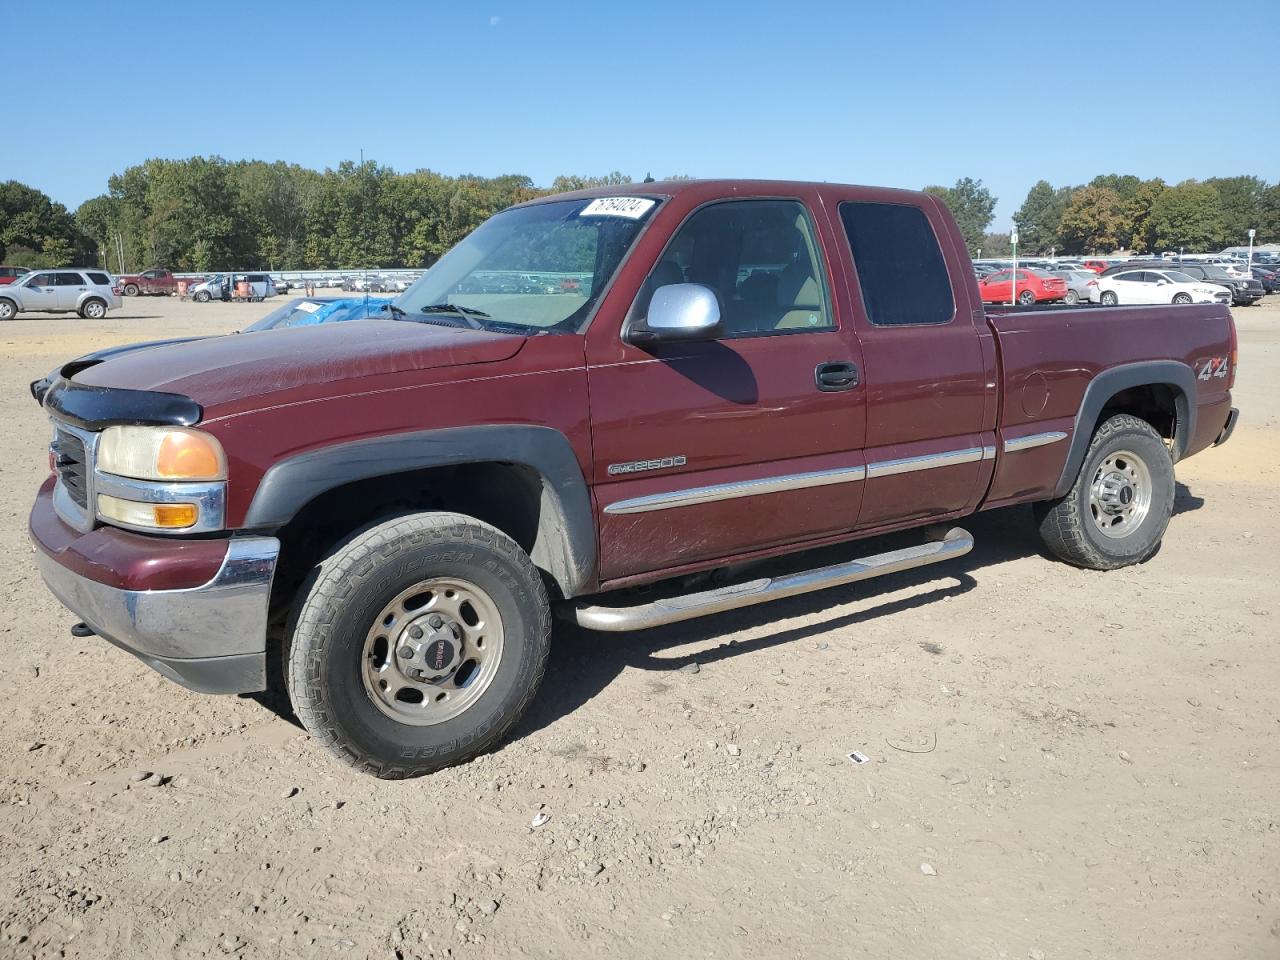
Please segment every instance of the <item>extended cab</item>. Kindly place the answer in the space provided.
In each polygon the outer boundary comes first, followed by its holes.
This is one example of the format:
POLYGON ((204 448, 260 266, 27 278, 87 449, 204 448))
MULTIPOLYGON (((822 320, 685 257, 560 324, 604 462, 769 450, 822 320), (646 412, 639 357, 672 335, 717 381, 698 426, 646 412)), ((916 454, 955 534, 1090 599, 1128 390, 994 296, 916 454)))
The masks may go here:
POLYGON ((942 202, 923 193, 828 184, 693 180, 616 187, 548 197, 505 210, 472 232, 376 319, 115 350, 75 360, 32 387, 54 424, 50 471, 29 519, 40 570, 55 595, 94 631, 191 689, 241 693, 283 683, 304 726, 344 762, 384 777, 407 777, 462 760, 496 743, 526 708, 546 667, 553 610, 586 628, 606 631, 645 628, 957 557, 973 543, 956 521, 979 510, 1030 502, 1048 548, 1069 563, 1100 570, 1141 562, 1155 553, 1172 513, 1175 463, 1229 437, 1237 338, 1227 306, 984 309, 961 233, 942 202), (744 562, 911 528, 923 534, 902 548, 786 575, 735 577, 744 562), (512 282, 530 274, 577 284, 512 282))
POLYGON ((169 270, 162 268, 154 268, 135 275, 125 275, 118 278, 118 285, 125 296, 151 295, 176 295, 179 290, 179 278, 169 270))

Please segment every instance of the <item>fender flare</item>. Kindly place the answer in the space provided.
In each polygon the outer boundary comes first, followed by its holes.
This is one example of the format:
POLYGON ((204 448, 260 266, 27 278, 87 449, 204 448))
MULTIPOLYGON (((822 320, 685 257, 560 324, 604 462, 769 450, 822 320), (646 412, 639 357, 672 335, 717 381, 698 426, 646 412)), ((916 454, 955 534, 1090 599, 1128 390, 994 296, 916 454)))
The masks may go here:
POLYGON ((1075 420, 1070 449, 1053 496, 1062 497, 1070 490, 1082 465, 1101 413, 1109 400, 1124 390, 1140 386, 1168 386, 1174 391, 1176 416, 1173 456, 1175 462, 1183 456, 1194 434, 1196 415, 1195 399, 1197 395, 1193 370, 1181 361, 1159 360, 1125 364, 1105 370, 1092 379, 1086 388, 1075 420))
POLYGON ((393 434, 340 443, 308 451, 276 463, 265 472, 247 512, 243 527, 251 529, 277 529, 285 525, 308 503, 325 492, 356 481, 429 468, 474 463, 508 463, 527 467, 540 477, 543 485, 536 543, 532 555, 535 564, 549 571, 566 598, 581 594, 595 581, 597 560, 596 533, 589 491, 576 456, 567 438, 556 429, 531 425, 482 425, 393 434))

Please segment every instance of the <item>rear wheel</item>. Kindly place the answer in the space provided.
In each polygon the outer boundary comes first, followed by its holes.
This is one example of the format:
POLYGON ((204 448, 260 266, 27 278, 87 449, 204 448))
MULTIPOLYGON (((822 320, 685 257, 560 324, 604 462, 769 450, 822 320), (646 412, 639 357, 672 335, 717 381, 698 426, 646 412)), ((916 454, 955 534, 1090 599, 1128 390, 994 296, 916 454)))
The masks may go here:
POLYGON ((525 711, 542 678, 549 648, 550 610, 542 579, 523 550, 498 529, 460 514, 422 513, 389 520, 360 533, 324 560, 299 596, 286 656, 286 674, 292 703, 305 728, 345 763, 383 778, 396 779, 420 775, 470 758, 497 743, 525 711))
POLYGON ((82 306, 79 312, 82 318, 91 319, 102 319, 108 310, 104 301, 97 299, 88 299, 82 306))
POLYGON ((1074 290, 1068 290, 1064 298, 1065 303, 1069 305, 1076 305, 1079 301, 1079 294, 1074 290))
POLYGON ((1024 290, 1017 296, 1017 302, 1022 305, 1027 306, 1035 304, 1037 298, 1032 290, 1024 290))
POLYGON ((16 305, 13 301, 6 299, 0 299, 0 321, 12 320, 17 314, 18 310, 16 305))
POLYGON ((1171 516, 1175 489, 1173 462, 1164 441, 1149 423, 1124 413, 1109 418, 1094 435, 1072 489, 1060 500, 1036 505, 1041 537, 1052 552, 1069 563, 1090 569, 1107 570, 1141 562, 1156 552, 1171 516))
POLYGON ((1117 294, 1113 291, 1103 291, 1100 297, 1100 301, 1102 305, 1111 306, 1115 306, 1119 303, 1117 294))
POLYGON ((1192 304, 1192 297, 1186 293, 1177 293, 1172 299, 1172 304, 1192 304))

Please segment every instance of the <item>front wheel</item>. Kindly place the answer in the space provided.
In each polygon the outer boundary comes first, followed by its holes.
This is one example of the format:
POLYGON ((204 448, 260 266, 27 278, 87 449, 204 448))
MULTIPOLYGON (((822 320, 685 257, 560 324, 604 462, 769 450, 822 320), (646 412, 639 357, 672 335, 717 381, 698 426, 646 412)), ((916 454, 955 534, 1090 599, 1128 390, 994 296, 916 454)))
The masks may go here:
POLYGON ((1065 304, 1073 306, 1079 304, 1079 294, 1074 290, 1068 290, 1064 298, 1065 304))
POLYGON ((18 311, 16 304, 12 301, 7 299, 0 299, 0 321, 5 321, 13 319, 17 315, 18 311))
POLYGON ((1192 297, 1186 293, 1177 293, 1172 299, 1172 304, 1184 305, 1192 303, 1192 297))
POLYGON ((1165 442, 1150 424, 1133 416, 1121 413, 1106 420, 1094 435, 1072 489, 1060 500, 1035 505, 1041 537, 1050 550, 1063 560, 1088 569, 1106 570, 1143 562, 1157 550, 1172 514, 1175 489, 1173 462, 1165 442))
POLYGON ((300 594, 285 656, 290 700, 305 729, 345 763, 385 779, 418 776, 470 758, 496 744, 525 711, 544 673, 550 638, 550 608, 542 579, 523 550, 502 532, 473 518, 451 513, 423 513, 394 518, 364 531, 326 557, 300 594))
POLYGON ((1033 291, 1025 290, 1018 295, 1017 300, 1018 303, 1024 306, 1034 305, 1036 301, 1036 297, 1033 291))
POLYGON ((1118 295, 1113 291, 1104 291, 1100 297, 1101 304, 1107 306, 1114 306, 1118 305, 1118 295))
POLYGON ((137 296, 139 293, 138 285, 130 283, 123 288, 123 292, 125 296, 137 296))
POLYGON ((209 292, 203 290, 197 292, 194 296, 195 301, 202 303, 207 303, 211 298, 209 292))

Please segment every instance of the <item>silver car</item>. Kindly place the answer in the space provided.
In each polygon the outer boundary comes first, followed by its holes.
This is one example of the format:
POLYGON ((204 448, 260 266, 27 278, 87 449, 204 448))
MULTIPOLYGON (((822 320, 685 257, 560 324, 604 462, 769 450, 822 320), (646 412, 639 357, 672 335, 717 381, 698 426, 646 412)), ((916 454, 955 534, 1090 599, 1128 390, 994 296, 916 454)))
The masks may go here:
POLYGON ((1088 302, 1090 293, 1089 285, 1091 281, 1097 281, 1099 275, 1092 271, 1084 269, 1056 269, 1049 271, 1055 276, 1062 278, 1067 282, 1068 290, 1064 298, 1065 303, 1071 305, 1083 302, 1088 302))
POLYGON ((0 287, 0 321, 13 319, 17 314, 24 312, 49 312, 54 313, 75 312, 86 319, 101 319, 109 310, 121 308, 122 301, 109 274, 95 268, 37 270, 27 274, 11 284, 0 287))

